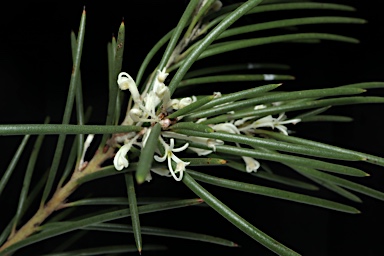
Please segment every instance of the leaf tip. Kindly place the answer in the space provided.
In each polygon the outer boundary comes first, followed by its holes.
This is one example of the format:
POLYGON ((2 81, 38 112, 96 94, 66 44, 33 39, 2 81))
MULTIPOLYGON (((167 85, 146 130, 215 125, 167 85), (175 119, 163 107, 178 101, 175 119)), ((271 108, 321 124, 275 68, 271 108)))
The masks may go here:
POLYGON ((227 164, 227 160, 221 159, 219 161, 220 164, 227 164))

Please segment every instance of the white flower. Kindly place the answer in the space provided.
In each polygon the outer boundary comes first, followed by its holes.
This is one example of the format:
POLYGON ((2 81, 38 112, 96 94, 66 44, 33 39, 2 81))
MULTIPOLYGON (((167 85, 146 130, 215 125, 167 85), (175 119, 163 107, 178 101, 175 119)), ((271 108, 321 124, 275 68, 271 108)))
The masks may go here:
POLYGON ((172 132, 168 132, 166 131, 161 134, 165 137, 173 138, 191 141, 194 142, 207 145, 210 148, 212 148, 212 150, 198 148, 192 147, 188 147, 188 149, 190 149, 196 153, 200 156, 209 154, 216 151, 216 145, 224 145, 224 143, 222 140, 207 138, 202 137, 190 136, 185 135, 172 132))
POLYGON ((166 73, 166 68, 164 67, 162 71, 158 70, 158 74, 157 79, 160 83, 163 83, 169 74, 170 73, 166 73))
POLYGON ((224 145, 224 142, 220 140, 215 139, 211 139, 200 137, 192 137, 192 136, 188 139, 191 141, 200 143, 205 144, 210 148, 212 148, 212 150, 202 149, 201 148, 189 147, 189 148, 200 156, 208 155, 209 154, 216 151, 216 145, 224 145))
POLYGON ((274 118, 270 115, 267 116, 259 119, 247 126, 240 128, 239 130, 244 132, 248 132, 252 129, 256 129, 262 127, 270 127, 273 129, 275 128, 281 131, 283 134, 288 135, 287 128, 284 124, 288 124, 290 123, 295 124, 301 121, 301 119, 297 119, 285 120, 287 116, 283 113, 282 113, 277 117, 279 118, 274 118))
POLYGON ((243 156, 242 158, 244 161, 246 165, 246 170, 248 173, 252 172, 256 172, 260 166, 260 163, 256 160, 250 157, 243 156))
MULTIPOLYGON (((212 128, 216 131, 222 131, 234 134, 240 134, 240 130, 237 128, 235 124, 229 123, 223 123, 212 126, 212 128)), ((242 158, 244 161, 246 165, 246 171, 249 173, 254 171, 255 172, 257 171, 260 166, 259 162, 256 160, 250 157, 247 157, 243 156, 242 158)), ((239 143, 236 143, 237 147, 240 147, 239 143)))
POLYGON ((130 92, 135 103, 141 102, 139 93, 135 82, 129 74, 125 72, 121 72, 118 76, 118 78, 117 82, 119 86, 120 89, 123 90, 129 89, 130 92))
POLYGON ((183 173, 185 169, 186 166, 190 164, 190 162, 185 162, 180 159, 175 155, 174 156, 173 152, 180 152, 186 149, 189 145, 187 142, 184 146, 183 146, 179 148, 174 148, 174 141, 173 137, 170 141, 170 145, 166 144, 162 138, 160 136, 160 140, 163 146, 164 146, 165 152, 163 157, 160 157, 156 155, 154 157, 155 160, 159 162, 164 162, 167 158, 168 162, 168 168, 172 176, 176 181, 180 181, 183 177, 183 173), (173 160, 176 164, 176 168, 177 169, 173 170, 172 163, 173 160), (176 173, 180 173, 178 178, 176 174, 176 173))
POLYGON ((234 134, 240 134, 240 132, 239 130, 234 124, 230 123, 219 123, 221 124, 217 124, 210 127, 216 131, 222 131, 234 134))
POLYGON ((116 169, 117 170, 119 171, 123 169, 123 168, 127 168, 129 165, 129 163, 126 157, 126 156, 128 152, 132 146, 137 140, 141 134, 137 134, 135 137, 130 140, 124 145, 119 149, 114 158, 113 162, 116 169))
POLYGON ((123 168, 127 168, 129 165, 129 163, 127 159, 126 160, 126 156, 132 145, 133 144, 125 144, 119 149, 114 158, 113 162, 116 169, 117 170, 119 171, 123 169, 123 168))
POLYGON ((179 100, 180 99, 172 99, 169 104, 169 107, 173 107, 171 108, 175 110, 181 109, 189 105, 197 100, 198 99, 194 96, 190 97, 186 97, 179 100))
MULTIPOLYGON (((151 171, 161 176, 169 177, 173 176, 171 175, 169 170, 165 168, 152 168, 151 171)), ((148 173, 147 178, 146 176, 146 181, 150 182, 152 179, 151 173, 148 173)))

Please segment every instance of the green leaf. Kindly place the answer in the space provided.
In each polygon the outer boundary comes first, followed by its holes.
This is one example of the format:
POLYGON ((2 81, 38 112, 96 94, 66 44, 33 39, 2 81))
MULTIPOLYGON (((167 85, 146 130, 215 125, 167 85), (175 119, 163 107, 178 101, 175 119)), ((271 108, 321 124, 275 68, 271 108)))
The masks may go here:
MULTIPOLYGON (((111 125, 115 123, 116 116, 115 113, 118 108, 120 108, 116 106, 116 100, 119 96, 119 90, 117 84, 117 79, 118 75, 121 71, 123 58, 125 39, 125 26, 123 21, 120 26, 118 31, 118 35, 116 44, 116 48, 112 46, 112 50, 116 50, 111 53, 113 57, 108 58, 113 60, 112 67, 110 66, 110 70, 109 74, 114 76, 109 76, 109 95, 107 115, 106 121, 106 125, 111 125)), ((104 145, 109 135, 108 134, 104 134, 101 141, 100 145, 101 149, 104 145)))
MULTIPOLYGON (((107 255, 105 254, 107 253, 115 254, 120 253, 135 252, 136 248, 134 246, 126 245, 114 245, 110 246, 107 246, 95 247, 83 249, 74 250, 66 252, 46 254, 42 256, 71 256, 75 255, 80 256, 103 255, 107 255)), ((165 246, 159 245, 146 245, 144 249, 148 251, 155 250, 153 251, 161 250, 165 250, 166 248, 165 246)))
POLYGON ((204 125, 198 123, 190 122, 179 122, 168 128, 172 130, 179 129, 187 129, 192 130, 199 131, 207 133, 214 132, 214 131, 210 126, 204 125))
MULTIPOLYGON (((248 110, 238 112, 234 114, 230 114, 218 116, 201 122, 199 123, 206 124, 210 124, 219 123, 251 116, 260 117, 277 114, 285 112, 300 110, 336 105, 350 105, 355 104, 378 103, 384 103, 384 97, 365 96, 365 97, 356 96, 352 97, 343 97, 317 100, 313 101, 306 101, 275 106, 262 109, 254 110, 253 108, 248 110)), ((188 117, 184 120, 188 121, 188 117)))
POLYGON ((177 88, 179 88, 192 85, 201 84, 213 83, 226 82, 234 82, 255 81, 263 81, 268 80, 269 82, 269 77, 273 77, 272 81, 273 80, 293 80, 294 78, 295 77, 289 75, 267 74, 258 74, 254 75, 242 74, 238 74, 234 75, 223 75, 211 76, 205 77, 193 78, 186 80, 181 81, 177 88))
POLYGON ((206 158, 200 157, 198 158, 183 158, 181 159, 185 162, 189 162, 190 163, 189 166, 211 166, 224 165, 228 162, 226 160, 217 158, 206 158))
MULTIPOLYGON (((39 135, 36 140, 29 158, 28 163, 23 182, 23 186, 20 193, 18 205, 16 213, 14 218, 14 222, 12 230, 15 232, 20 220, 22 214, 26 209, 26 201, 29 190, 32 177, 35 167, 36 161, 38 157, 40 150, 42 144, 44 139, 44 135, 39 135)), ((49 122, 49 119, 48 116, 45 120, 45 124, 49 122)))
POLYGON ((257 87, 228 94, 223 95, 220 97, 214 99, 198 109, 199 111, 219 106, 219 105, 243 99, 248 99, 256 97, 261 95, 267 92, 275 89, 279 87, 281 84, 271 84, 267 85, 257 87))
MULTIPOLYGON (((77 83, 75 87, 76 87, 76 97, 75 95, 76 105, 77 123, 80 125, 84 125, 84 115, 83 96, 82 92, 81 73, 79 69, 79 73, 77 83)), ((71 40, 72 58, 73 64, 75 61, 76 56, 77 42, 76 37, 73 31, 71 33, 71 40)), ((80 160, 81 154, 83 150, 84 135, 79 133, 77 141, 77 145, 78 161, 80 160)))
MULTIPOLYGON (((37 197, 37 196, 41 194, 41 191, 45 183, 45 181, 48 175, 48 172, 45 172, 44 174, 38 182, 34 184, 34 185, 30 193, 25 201, 25 203, 20 216, 24 216, 23 215, 27 209, 28 210, 30 206, 34 201, 37 197)), ((0 237, 0 244, 4 243, 8 237, 11 231, 14 221, 15 218, 12 218, 12 219, 8 224, 2 231, 0 237)))
POLYGON ((366 23, 366 20, 357 18, 343 17, 321 16, 323 17, 309 17, 288 19, 284 19, 280 20, 261 23, 238 27, 226 30, 217 39, 222 39, 227 37, 253 32, 265 30, 269 29, 289 27, 293 26, 314 24, 335 23, 349 23, 362 24, 366 23))
MULTIPOLYGON (((59 222, 57 226, 53 225, 52 228, 46 229, 42 225, 42 232, 33 235, 25 239, 6 248, 0 252, 0 256, 4 256, 8 254, 26 246, 49 238, 75 230, 91 225, 108 221, 119 219, 130 216, 129 209, 123 209, 101 214, 83 219, 76 221, 59 222)), ((197 204, 203 201, 200 199, 186 199, 172 202, 161 203, 149 205, 142 206, 138 207, 139 213, 141 214, 177 208, 197 204)))
POLYGON ((323 121, 330 122, 350 122, 354 120, 351 117, 334 115, 315 115, 317 116, 306 117, 308 118, 304 118, 300 121, 305 122, 325 122, 323 121))
POLYGON ((339 153, 343 153, 353 155, 360 158, 362 162, 363 161, 369 162, 369 163, 377 165, 384 166, 384 158, 355 151, 319 142, 306 139, 304 139, 292 136, 288 136, 278 133, 269 131, 261 130, 257 130, 256 133, 267 135, 267 136, 278 140, 281 141, 298 144, 310 146, 321 148, 329 151, 330 152, 339 153))
MULTIPOLYGON (((251 173, 251 175, 256 176, 256 177, 286 185, 303 189, 310 190, 318 190, 318 187, 315 186, 311 184, 298 180, 286 177, 265 171, 259 170, 256 172, 251 173)), ((226 165, 234 169, 244 172, 246 172, 246 167, 244 162, 242 163, 232 160, 226 164, 226 165)), ((262 163, 260 168, 264 169, 262 163)))
MULTIPOLYGON (((365 90, 360 89, 356 88, 348 88, 353 90, 345 90, 346 88, 335 88, 319 89, 305 90, 290 92, 281 92, 271 93, 248 99, 227 104, 213 108, 204 110, 188 115, 184 120, 189 121, 200 118, 208 117, 221 114, 226 113, 230 111, 242 110, 246 107, 255 106, 260 104, 264 104, 283 101, 304 99, 311 98, 319 98, 332 96, 347 95, 359 94, 364 92, 365 90)), ((257 115, 260 110, 256 110, 252 109, 255 114, 252 116, 259 116, 257 115)), ((260 109, 263 110, 272 109, 272 107, 268 107, 270 108, 260 109)), ((293 103, 288 106, 294 105, 293 103)), ((302 105, 306 103, 301 103, 302 105)), ((281 111, 280 113, 285 112, 281 111)))
POLYGON ((200 181, 210 184, 227 188, 239 191, 261 195, 281 199, 306 204, 329 209, 347 213, 360 213, 357 209, 346 205, 331 201, 323 199, 305 195, 287 191, 252 184, 225 179, 189 170, 188 169, 188 173, 194 178, 200 181))
POLYGON ((289 65, 270 63, 242 63, 238 64, 232 64, 217 66, 211 66, 204 68, 193 70, 188 72, 184 77, 184 79, 186 79, 194 77, 199 77, 205 75, 216 73, 221 73, 225 72, 227 73, 232 71, 245 70, 267 69, 287 70, 291 67, 287 66, 289 65))
POLYGON ((291 255, 300 255, 287 247, 281 244, 261 231, 245 220, 215 197, 201 186, 186 172, 182 178, 183 183, 197 195, 203 199, 205 203, 206 203, 221 215, 242 231, 255 240, 272 251, 280 255, 286 256, 291 255))
MULTIPOLYGON (((200 54, 194 61, 199 60, 216 55, 236 50, 262 45, 300 40, 310 40, 315 39, 337 41, 341 42, 354 43, 358 43, 359 41, 353 38, 339 35, 323 33, 298 33, 294 34, 290 34, 258 38, 246 39, 235 40, 227 42, 222 43, 218 43, 210 47, 200 54)), ((183 60, 171 67, 170 67, 169 71, 174 70, 179 67, 178 73, 180 69, 188 64, 187 59, 183 60)), ((203 44, 204 40, 203 38, 202 42, 195 47, 188 56, 188 60, 191 56, 194 57, 196 56, 192 55, 196 50, 201 48, 200 44, 203 44)), ((176 86, 171 81, 170 85, 176 86)), ((181 72, 185 72, 183 68, 181 72)), ((206 38, 209 36, 207 34, 206 38)))
POLYGON ((25 135, 19 146, 6 170, 1 178, 0 183, 0 195, 1 195, 5 187, 15 168, 27 143, 30 136, 31 135, 25 135))
MULTIPOLYGON (((67 100, 62 121, 62 124, 67 124, 69 123, 73 107, 74 99, 77 91, 76 86, 78 84, 80 72, 80 67, 82 51, 84 39, 85 29, 86 13, 84 8, 82 13, 79 30, 76 51, 73 63, 72 73, 68 93, 67 100)), ((63 133, 59 137, 56 147, 51 166, 49 173, 43 193, 41 201, 41 206, 42 208, 47 199, 52 189, 53 185, 63 152, 66 137, 63 133)))
POLYGON ((160 134, 161 130, 161 126, 160 123, 156 123, 151 129, 150 133, 146 142, 146 143, 141 152, 137 168, 135 178, 136 176, 136 181, 140 184, 144 182, 150 170, 153 160, 154 154, 160 134))
MULTIPOLYGON (((160 49, 171 37, 173 35, 174 29, 170 31, 159 40, 148 53, 142 63, 139 69, 138 73, 136 77, 136 84, 139 88, 140 83, 146 69, 149 64, 149 63, 155 55, 160 49)), ((153 74, 156 72, 152 73, 153 74)))
POLYGON ((233 142, 257 147, 263 147, 280 151, 312 156, 333 159, 347 160, 352 161, 357 161, 362 159, 354 155, 337 152, 330 152, 324 149, 322 149, 305 145, 301 145, 290 143, 261 138, 248 136, 240 134, 234 134, 223 132, 204 133, 197 131, 183 129, 179 129, 174 132, 189 136, 191 136, 185 139, 193 139, 193 137, 199 137, 216 139, 225 141, 229 142, 233 142))
POLYGON ((64 241, 63 241, 58 245, 56 245, 54 249, 50 255, 52 256, 52 254, 55 255, 59 255, 68 248, 72 245, 76 243, 82 239, 89 231, 85 230, 82 230, 72 235, 64 241), (54 253, 55 252, 57 253, 54 253))
POLYGON ((72 134, 98 134, 121 133, 125 133, 134 131, 138 132, 142 130, 142 127, 136 126, 120 126, 108 125, 110 126, 102 125, 83 125, 61 124, 9 124, 5 125, 0 125, 0 135, 23 135, 28 134, 33 135, 46 134, 57 134, 61 135, 72 134))
POLYGON ((159 69, 162 70, 167 64, 171 55, 175 48, 179 38, 184 28, 188 22, 193 17, 195 9, 199 3, 199 0, 191 0, 185 10, 176 27, 173 31, 173 32, 166 49, 165 50, 162 58, 159 64, 159 69))
POLYGON ((141 232, 140 221, 137 203, 135 190, 134 185, 134 181, 133 176, 131 171, 130 173, 128 173, 124 174, 127 188, 127 192, 129 205, 130 212, 134 236, 137 249, 139 253, 140 254, 141 254, 142 248, 142 241, 141 232))
MULTIPOLYGON (((235 243, 226 239, 221 238, 199 233, 170 229, 155 227, 142 226, 141 228, 142 234, 167 237, 179 238, 184 239, 197 241, 204 242, 226 246, 233 247, 239 246, 235 243)), ((111 223, 101 223, 97 224, 84 228, 87 230, 92 230, 112 232, 131 233, 133 232, 133 227, 125 224, 111 223)))
POLYGON ((354 194, 332 183, 315 178, 309 175, 305 175, 304 173, 300 173, 309 179, 330 190, 352 201, 360 203, 362 202, 362 200, 354 194))
POLYGON ((355 88, 372 89, 380 88, 384 88, 384 82, 365 82, 361 83, 358 83, 350 84, 342 86, 341 87, 355 88))
MULTIPOLYGON (((255 7, 248 12, 247 15, 251 14, 267 12, 276 11, 302 10, 303 9, 322 9, 329 10, 350 11, 355 11, 355 8, 350 6, 338 4, 328 3, 319 3, 304 1, 306 2, 294 3, 280 3, 264 5, 265 1, 264 0, 261 5, 255 7)), ((207 29, 209 29, 223 19, 228 15, 227 13, 232 11, 241 4, 236 3, 231 5, 224 6, 221 10, 208 16, 206 20, 215 19, 209 23, 207 29)))
POLYGON ((257 159, 267 160, 279 162, 286 164, 295 164, 301 166, 305 166, 315 168, 326 171, 331 172, 347 175, 353 176, 362 177, 368 176, 368 174, 358 169, 351 167, 335 164, 318 160, 283 154, 271 152, 266 152, 249 149, 223 145, 216 145, 216 152, 236 155, 241 156, 246 156, 251 157, 257 159))
POLYGON ((116 171, 114 165, 111 165, 103 167, 96 172, 88 174, 80 178, 76 181, 79 185, 93 180, 102 178, 115 175, 123 174, 129 172, 135 171, 137 168, 137 163, 130 163, 128 167, 123 169, 120 171, 116 171))
POLYGON ((209 95, 211 96, 206 96, 192 103, 187 106, 176 111, 168 116, 167 117, 168 119, 172 119, 192 112, 196 109, 213 100, 215 96, 213 95, 209 95))
POLYGON ((328 182, 332 183, 337 185, 366 195, 380 200, 384 201, 384 193, 380 191, 349 181, 345 179, 334 176, 326 173, 320 172, 314 169, 306 167, 300 166, 289 165, 291 168, 305 175, 309 175, 315 178, 328 182))
POLYGON ((57 188, 61 188, 64 183, 74 169, 76 159, 76 155, 77 151, 76 150, 76 146, 79 144, 75 143, 79 140, 79 137, 77 135, 73 143, 72 144, 69 155, 67 159, 66 164, 64 168, 63 174, 62 174, 58 184, 57 187, 57 188))
POLYGON ((204 38, 200 43, 188 56, 183 62, 183 63, 178 70, 170 82, 168 86, 171 96, 175 90, 182 79, 192 65, 207 48, 218 36, 237 20, 248 12, 252 8, 262 2, 262 0, 249 0, 243 4, 230 14, 224 19, 207 35, 204 38))

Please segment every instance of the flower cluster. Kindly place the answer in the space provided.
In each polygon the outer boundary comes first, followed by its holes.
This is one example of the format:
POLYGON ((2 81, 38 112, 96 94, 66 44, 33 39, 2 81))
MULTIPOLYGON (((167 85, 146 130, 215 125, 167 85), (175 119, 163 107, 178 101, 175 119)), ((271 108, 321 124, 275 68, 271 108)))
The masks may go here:
MULTIPOLYGON (((118 77, 117 84, 121 90, 129 90, 131 94, 133 102, 133 106, 128 109, 126 117, 121 125, 132 125, 141 126, 145 123, 155 124, 160 122, 162 129, 159 138, 160 144, 163 148, 157 148, 154 160, 158 162, 163 162, 167 161, 168 168, 152 168, 151 171, 163 176, 173 177, 176 181, 180 181, 186 168, 190 163, 182 160, 174 154, 188 149, 200 156, 208 155, 216 151, 216 146, 223 145, 225 142, 221 140, 201 137, 183 135, 166 130, 174 122, 167 118, 167 115, 173 112, 186 107, 197 100, 195 96, 187 97, 179 99, 171 99, 169 89, 164 83, 168 75, 165 69, 158 70, 154 81, 145 88, 144 92, 140 95, 135 82, 130 75, 124 72, 120 73, 118 77), (193 142, 205 145, 205 148, 192 147, 187 143, 180 147, 175 148, 175 139, 180 140, 193 142)), ((235 134, 254 135, 255 130, 264 127, 269 127, 273 129, 277 129, 284 134, 288 136, 288 130, 285 124, 297 124, 301 119, 295 119, 287 120, 285 113, 282 113, 276 118, 271 115, 260 118, 252 116, 217 124, 209 126, 216 132, 223 132, 235 134)), ((117 170, 121 170, 129 166, 128 153, 134 145, 140 148, 144 147, 147 139, 151 131, 151 128, 144 128, 142 131, 137 133, 133 132, 116 137, 115 140, 118 143, 124 142, 114 157, 114 165, 117 170)), ((250 157, 242 156, 247 172, 256 172, 261 165, 257 160, 250 157)), ((254 107, 255 110, 265 108, 265 105, 258 105, 254 107)), ((215 92, 215 98, 221 97, 221 93, 215 92)), ((196 123, 206 120, 206 118, 200 118, 196 123)), ((151 174, 148 174, 147 181, 152 179, 151 174)), ((182 119, 182 116, 177 118, 176 122, 182 119)), ((241 147, 239 143, 235 143, 237 147, 241 147)))

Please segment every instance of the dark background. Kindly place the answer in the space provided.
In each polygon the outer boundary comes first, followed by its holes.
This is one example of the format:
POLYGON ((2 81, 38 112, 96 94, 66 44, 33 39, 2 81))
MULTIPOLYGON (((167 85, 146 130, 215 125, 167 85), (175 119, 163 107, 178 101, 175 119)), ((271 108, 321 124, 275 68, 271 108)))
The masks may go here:
MULTIPOLYGON (((59 1, 53 2, 43 1, 21 4, 15 2, 0 9, 1 32, 0 63, 1 86, 0 99, 0 123, 42 123, 45 116, 51 116, 52 123, 60 123, 71 73, 70 30, 77 31, 82 9, 85 4, 87 13, 87 25, 81 69, 85 99, 85 105, 93 105, 93 113, 90 123, 101 124, 105 117, 107 94, 107 65, 106 44, 117 31, 123 16, 127 32, 123 68, 134 76, 146 54, 159 38, 175 26, 186 5, 186 1, 125 1, 59 1)), ((384 81, 383 64, 384 18, 381 14, 381 1, 357 1, 337 1, 337 3, 347 3, 358 8, 356 13, 305 11, 296 12, 296 16, 325 15, 345 15, 367 19, 368 23, 364 25, 322 25, 303 27, 303 31, 333 32, 357 38, 362 41, 359 45, 334 42, 325 42, 319 45, 287 44, 263 46, 227 54, 217 59, 206 59, 196 63, 196 68, 219 62, 224 63, 249 61, 256 62, 277 62, 291 65, 290 73, 296 77, 295 81, 284 82, 284 90, 319 88, 368 81, 384 81)), ((362 214, 350 215, 222 189, 203 185, 221 200, 254 225, 289 247, 305 255, 382 255, 384 251, 380 234, 384 227, 384 203, 362 195, 363 204, 350 204, 361 210, 362 214)), ((176 239, 144 236, 144 242, 165 243, 171 250, 161 255, 201 254, 206 255, 271 255, 273 254, 238 230, 212 210, 202 208, 197 210, 188 208, 143 216, 142 224, 198 231, 231 239, 243 247, 238 249, 176 239)), ((354 123, 328 124, 302 124, 295 127, 296 135, 382 156, 384 139, 381 133, 384 127, 382 105, 360 105, 334 108, 329 113, 349 115, 354 118, 354 123)), ((186 197, 195 197, 181 185, 155 176, 153 181, 144 185, 137 192, 139 196, 162 195, 186 197)), ((384 191, 382 168, 366 164, 353 164, 372 175, 359 183, 384 191)), ((17 147, 20 137, 1 137, 2 159, 0 166, 3 171, 17 147)), ((94 237, 84 238, 83 244, 94 243, 101 244, 110 238, 118 242, 134 244, 133 237, 127 234, 116 237, 99 234, 94 237)), ((124 191, 124 187, 116 190, 117 184, 123 184, 121 180, 111 179, 104 192, 99 191, 97 182, 83 189, 103 196, 124 191)), ((245 24, 294 16, 286 12, 250 16, 238 22, 245 24)), ((11 214, 3 211, 9 207, 15 207, 17 200, 2 197, 0 201, 2 206, 0 224, 6 223, 11 214)), ((52 137, 42 151, 41 167, 46 169, 54 149, 54 141, 52 137)), ((4 192, 17 196, 15 187, 19 186, 21 174, 17 172, 4 192)), ((345 203, 350 203, 321 188, 315 195, 345 203)), ((383 96, 383 90, 374 90, 366 94, 383 96)), ((231 84, 221 84, 219 88, 225 90, 230 88, 231 84)), ((273 184, 264 181, 252 181, 266 186, 273 184)), ((59 238, 52 240, 51 244, 60 243, 59 238)), ((23 168, 22 162, 19 167, 21 172, 23 168)))

